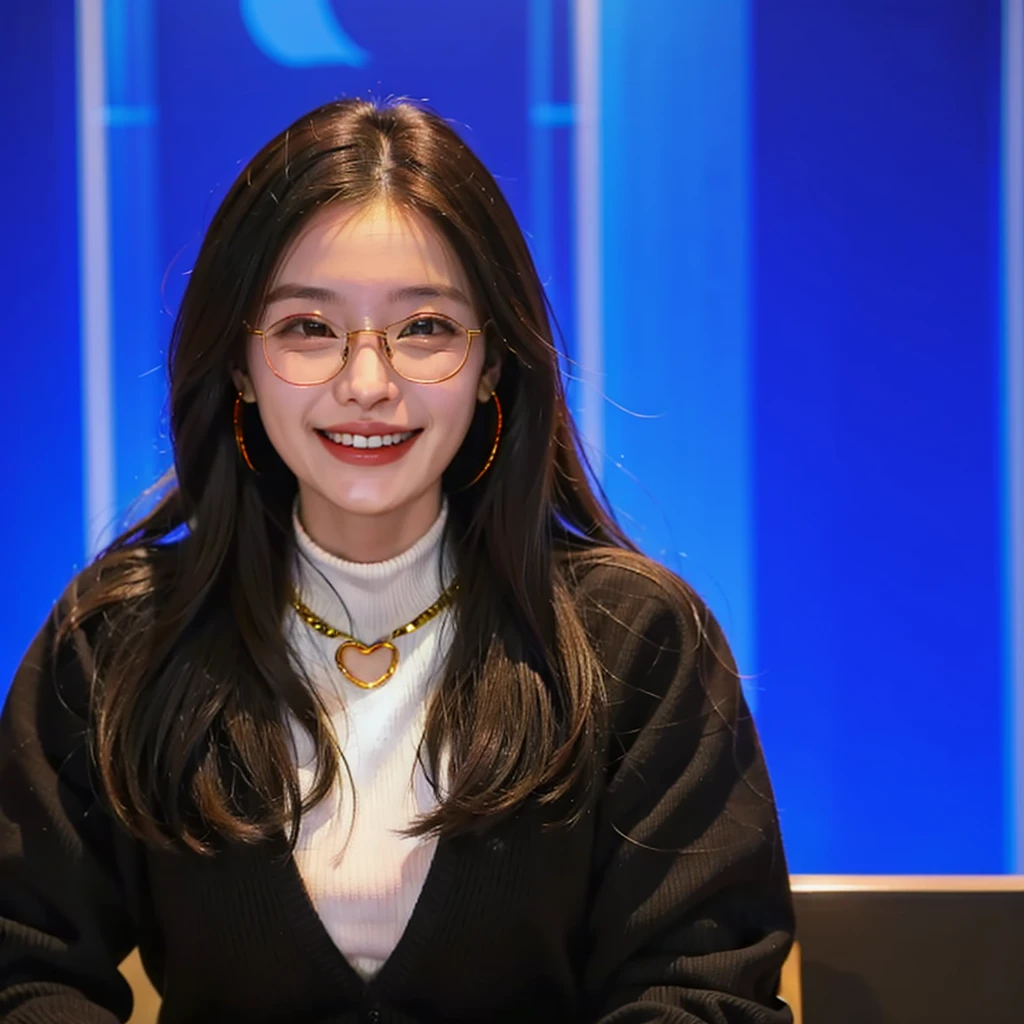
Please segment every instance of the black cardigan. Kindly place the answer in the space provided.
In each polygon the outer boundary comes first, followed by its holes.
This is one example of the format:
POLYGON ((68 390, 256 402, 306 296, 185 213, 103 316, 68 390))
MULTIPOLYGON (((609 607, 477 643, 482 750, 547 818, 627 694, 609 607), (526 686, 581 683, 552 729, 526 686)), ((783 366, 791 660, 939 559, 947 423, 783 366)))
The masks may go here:
POLYGON ((38 635, 16 676, 0 721, 0 1017, 2 1021, 107 1024, 129 1017, 132 997, 116 966, 136 945, 163 1001, 160 1022, 530 1022, 786 1024, 792 1015, 774 994, 794 930, 788 879, 770 787, 754 728, 718 625, 698 603, 703 629, 656 584, 622 568, 602 567, 590 571, 579 589, 580 609, 606 670, 611 722, 598 801, 579 826, 543 829, 538 810, 527 808, 481 835, 442 840, 405 933, 375 979, 364 984, 323 928, 284 843, 232 848, 211 857, 146 848, 113 822, 91 788, 85 741, 92 649, 80 631, 56 659, 51 652, 59 606, 38 635))

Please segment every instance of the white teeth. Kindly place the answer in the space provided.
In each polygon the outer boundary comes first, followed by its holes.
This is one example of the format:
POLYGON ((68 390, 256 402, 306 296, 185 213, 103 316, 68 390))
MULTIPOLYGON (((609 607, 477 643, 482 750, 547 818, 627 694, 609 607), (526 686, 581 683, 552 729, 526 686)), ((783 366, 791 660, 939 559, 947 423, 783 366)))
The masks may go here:
POLYGON ((390 446, 401 443, 413 436, 413 431, 383 435, 363 435, 347 433, 338 433, 323 431, 324 436, 336 444, 359 449, 375 449, 384 446, 390 446))

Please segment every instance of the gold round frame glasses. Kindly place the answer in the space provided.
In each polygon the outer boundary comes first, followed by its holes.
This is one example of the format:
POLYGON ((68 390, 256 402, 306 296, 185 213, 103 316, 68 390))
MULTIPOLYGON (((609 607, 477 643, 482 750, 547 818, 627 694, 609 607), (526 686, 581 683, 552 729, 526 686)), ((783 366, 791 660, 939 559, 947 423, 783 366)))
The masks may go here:
POLYGON ((484 333, 485 326, 475 329, 468 328, 447 315, 433 312, 419 312, 380 329, 368 327, 344 330, 317 312, 288 315, 260 330, 244 323, 249 332, 261 338, 265 359, 272 372, 283 381, 298 386, 314 386, 328 382, 341 373, 350 360, 353 340, 359 334, 374 335, 384 359, 399 376, 412 383, 440 383, 456 375, 467 362, 474 338, 484 333))

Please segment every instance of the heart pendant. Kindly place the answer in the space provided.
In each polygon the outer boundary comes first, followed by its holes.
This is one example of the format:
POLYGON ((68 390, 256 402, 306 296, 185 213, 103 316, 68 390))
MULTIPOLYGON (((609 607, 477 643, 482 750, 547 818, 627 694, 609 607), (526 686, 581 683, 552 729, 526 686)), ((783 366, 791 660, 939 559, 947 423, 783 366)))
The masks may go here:
POLYGON ((364 689, 378 688, 393 676, 398 666, 399 653, 396 647, 389 641, 380 641, 371 645, 365 645, 353 639, 347 639, 340 644, 335 655, 337 665, 342 674, 353 684, 364 689), (365 678, 363 673, 378 671, 383 669, 377 677, 365 678), (386 653, 388 662, 385 666, 381 653, 386 653))

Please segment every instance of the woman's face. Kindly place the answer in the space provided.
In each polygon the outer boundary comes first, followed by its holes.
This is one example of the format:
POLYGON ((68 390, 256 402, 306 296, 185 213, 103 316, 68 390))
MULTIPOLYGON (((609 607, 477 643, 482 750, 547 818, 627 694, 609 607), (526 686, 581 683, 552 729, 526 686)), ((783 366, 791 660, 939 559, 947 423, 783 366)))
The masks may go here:
MULTIPOLYGON (((400 376, 387 361, 377 335, 368 332, 350 336, 348 362, 332 380, 311 386, 297 386, 281 378, 266 360, 262 336, 251 334, 247 348, 248 374, 235 373, 246 400, 256 400, 268 438, 298 481, 304 526, 320 544, 348 557, 371 561, 397 553, 429 529, 441 506, 441 476, 465 438, 478 402, 487 400, 497 381, 497 366, 486 367, 483 337, 474 335, 465 364, 451 377, 438 383, 413 383, 400 376)), ((473 329, 483 326, 464 271, 446 244, 424 217, 380 203, 360 207, 344 204, 328 207, 307 223, 276 269, 258 327, 265 329, 287 317, 306 345, 308 337, 348 331, 386 327, 413 315, 436 313, 473 329)))

